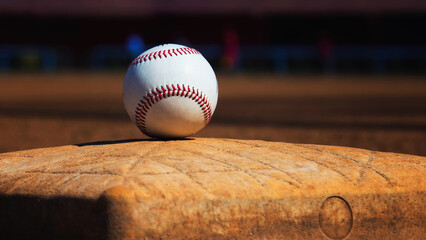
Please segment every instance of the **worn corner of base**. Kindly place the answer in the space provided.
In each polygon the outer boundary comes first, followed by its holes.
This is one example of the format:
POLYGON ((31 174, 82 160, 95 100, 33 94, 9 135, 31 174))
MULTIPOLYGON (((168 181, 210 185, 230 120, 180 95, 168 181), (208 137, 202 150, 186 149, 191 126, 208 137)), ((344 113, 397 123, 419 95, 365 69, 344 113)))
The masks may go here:
POLYGON ((134 200, 135 198, 135 194, 134 190, 133 190, 128 187, 121 185, 117 185, 106 190, 101 194, 101 198, 105 199, 109 201, 118 202, 130 202, 134 200))

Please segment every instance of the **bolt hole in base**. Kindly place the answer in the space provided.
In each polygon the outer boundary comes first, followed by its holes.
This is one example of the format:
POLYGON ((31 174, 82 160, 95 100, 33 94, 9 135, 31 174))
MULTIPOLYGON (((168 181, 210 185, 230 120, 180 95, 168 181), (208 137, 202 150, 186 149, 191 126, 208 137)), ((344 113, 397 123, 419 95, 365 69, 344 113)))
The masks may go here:
POLYGON ((352 211, 348 203, 343 198, 336 196, 331 196, 324 201, 321 206, 319 213, 319 225, 321 230, 324 235, 331 239, 343 239, 348 236, 351 231, 353 224, 353 218, 352 211))

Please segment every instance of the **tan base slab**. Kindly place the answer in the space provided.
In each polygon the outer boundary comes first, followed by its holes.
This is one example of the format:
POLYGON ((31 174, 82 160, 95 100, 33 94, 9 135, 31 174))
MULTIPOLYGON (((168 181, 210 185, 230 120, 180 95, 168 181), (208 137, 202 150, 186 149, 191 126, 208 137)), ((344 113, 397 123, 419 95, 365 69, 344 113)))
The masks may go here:
POLYGON ((110 142, 40 149, 0 154, 0 238, 40 238, 85 239, 101 238, 118 239, 329 239, 422 239, 426 236, 425 183, 425 157, 339 147, 225 139, 197 139, 176 141, 157 141, 153 140, 110 142))

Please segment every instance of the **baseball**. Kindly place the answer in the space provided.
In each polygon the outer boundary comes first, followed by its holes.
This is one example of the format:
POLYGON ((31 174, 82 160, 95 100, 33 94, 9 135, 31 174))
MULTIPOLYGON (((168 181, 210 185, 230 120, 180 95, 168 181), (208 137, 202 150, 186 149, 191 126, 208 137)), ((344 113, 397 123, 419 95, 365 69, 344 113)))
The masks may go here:
POLYGON ((218 96, 218 87, 216 77, 212 68, 205 58, 196 50, 185 46, 174 44, 164 44, 147 50, 132 61, 129 67, 123 83, 123 101, 127 112, 131 119, 145 135, 158 138, 182 138, 194 134, 208 124, 216 107, 218 96))

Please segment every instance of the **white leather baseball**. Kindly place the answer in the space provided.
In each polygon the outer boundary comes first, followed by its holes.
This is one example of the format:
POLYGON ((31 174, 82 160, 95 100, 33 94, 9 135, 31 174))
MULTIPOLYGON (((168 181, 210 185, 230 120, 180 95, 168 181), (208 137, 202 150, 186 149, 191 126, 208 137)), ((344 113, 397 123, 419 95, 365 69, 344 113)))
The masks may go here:
POLYGON ((205 58, 196 50, 185 46, 174 44, 165 44, 149 49, 132 61, 125 77, 123 87, 123 101, 128 115, 143 133, 151 137, 168 138, 182 138, 194 134, 208 124, 216 107, 218 95, 218 87, 216 77, 212 68, 205 58))

